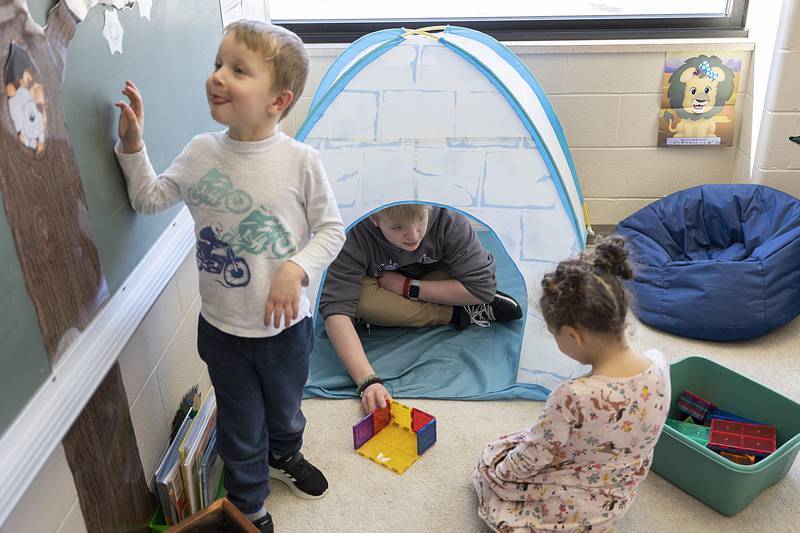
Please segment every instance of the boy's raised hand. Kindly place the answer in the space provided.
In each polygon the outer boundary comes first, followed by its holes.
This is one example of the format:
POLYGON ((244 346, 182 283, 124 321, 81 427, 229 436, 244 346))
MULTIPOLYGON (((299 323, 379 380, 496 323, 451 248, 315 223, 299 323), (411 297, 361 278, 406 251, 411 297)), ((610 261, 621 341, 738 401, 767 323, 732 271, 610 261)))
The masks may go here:
POLYGON ((121 100, 116 102, 114 105, 120 109, 119 126, 119 138, 123 146, 124 153, 134 153, 142 150, 143 121, 144 122, 143 104, 140 92, 136 86, 132 81, 127 80, 122 93, 129 98, 130 105, 121 100))
POLYGON ((301 287, 306 275, 305 271, 298 265, 291 261, 287 261, 272 281, 265 309, 264 323, 268 328, 271 322, 275 328, 280 327, 282 316, 284 320, 284 326, 288 327, 291 321, 298 317, 301 287))

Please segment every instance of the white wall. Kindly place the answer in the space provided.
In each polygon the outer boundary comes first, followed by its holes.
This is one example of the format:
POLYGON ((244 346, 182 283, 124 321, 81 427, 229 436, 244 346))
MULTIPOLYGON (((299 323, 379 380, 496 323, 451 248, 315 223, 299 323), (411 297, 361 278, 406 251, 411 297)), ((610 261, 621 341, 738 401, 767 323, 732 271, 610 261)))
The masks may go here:
POLYGON ((786 0, 784 4, 767 88, 761 127, 761 133, 758 139, 753 171, 753 181, 774 187, 800 198, 800 145, 787 140, 789 136, 800 135, 800 0, 786 0))
POLYGON ((758 139, 763 115, 767 86, 773 62, 773 55, 775 51, 777 31, 780 23, 780 16, 784 0, 759 0, 757 4, 751 2, 751 6, 756 4, 758 9, 748 9, 747 26, 749 33, 749 38, 756 43, 753 59, 754 68, 751 68, 751 78, 748 85, 748 91, 753 101, 753 117, 750 153, 754 154, 756 150, 756 143, 758 139))
POLYGON ((153 476, 167 445, 174 415, 182 397, 191 386, 197 383, 204 398, 211 385, 206 366, 199 357, 196 347, 197 325, 200 307, 197 267, 193 249, 186 258, 171 281, 165 288, 119 356, 120 368, 130 407, 132 421, 146 478, 151 489, 154 490, 153 476))
POLYGON ((753 140, 754 132, 754 124, 761 109, 756 109, 754 93, 754 76, 758 69, 758 55, 757 51, 751 56, 751 66, 746 80, 744 93, 736 96, 742 100, 736 104, 741 107, 741 112, 736 115, 742 121, 738 130, 739 136, 736 145, 731 179, 732 183, 749 183, 751 178, 753 140))
POLYGON ((74 482, 63 448, 60 444, 40 471, 37 476, 2 527, 0 533, 20 533, 24 532, 37 533, 87 533, 74 482))

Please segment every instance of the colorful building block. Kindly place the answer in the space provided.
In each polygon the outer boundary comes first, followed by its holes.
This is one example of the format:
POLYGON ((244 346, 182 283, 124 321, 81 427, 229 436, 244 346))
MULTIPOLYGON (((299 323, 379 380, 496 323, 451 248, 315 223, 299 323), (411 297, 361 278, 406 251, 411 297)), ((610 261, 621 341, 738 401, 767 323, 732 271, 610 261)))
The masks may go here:
POLYGON ((705 420, 707 415, 714 407, 712 403, 687 390, 683 390, 677 402, 677 408, 683 412, 689 415, 702 424, 705 420))
POLYGON ((373 418, 374 424, 374 434, 378 434, 384 428, 389 425, 390 421, 390 405, 385 406, 387 407, 375 409, 371 414, 373 418))
POLYGON ((715 418, 718 419, 751 424, 760 425, 764 425, 759 422, 742 417, 717 408, 714 408, 708 413, 706 422, 710 425, 710 421, 715 418))
POLYGON ((357 453, 374 461, 383 466, 401 474, 408 468, 429 448, 435 443, 437 438, 435 417, 423 411, 393 401, 386 408, 375 410, 353 426, 354 446, 357 453))
POLYGON ((751 424, 717 419, 712 419, 711 424, 711 429, 708 447, 717 451, 723 451, 731 453, 748 454, 763 457, 775 451, 776 447, 776 429, 771 426, 751 424))
POLYGON ((421 455, 436 442, 437 437, 436 426, 436 419, 433 418, 417 432, 417 451, 418 455, 421 455))
POLYGON ((411 415, 412 419, 411 424, 412 429, 414 432, 418 432, 426 425, 435 418, 433 416, 415 408, 411 408, 411 415))
POLYGON ((743 454, 720 451, 720 455, 738 464, 747 465, 753 465, 756 461, 756 456, 751 454, 743 454))
POLYGON ((690 422, 682 422, 674 419, 668 418, 666 424, 685 436, 690 439, 705 447, 708 445, 710 432, 710 428, 706 426, 700 425, 690 422))
POLYGON ((374 415, 371 413, 353 426, 353 432, 354 448, 358 449, 365 443, 374 436, 374 415))

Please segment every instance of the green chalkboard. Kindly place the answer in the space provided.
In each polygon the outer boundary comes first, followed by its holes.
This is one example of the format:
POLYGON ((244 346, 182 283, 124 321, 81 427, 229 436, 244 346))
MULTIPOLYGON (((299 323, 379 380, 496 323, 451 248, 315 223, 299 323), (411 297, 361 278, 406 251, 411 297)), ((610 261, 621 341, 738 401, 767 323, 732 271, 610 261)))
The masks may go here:
MULTIPOLYGON (((66 73, 63 88, 66 123, 80 171, 95 240, 110 292, 114 293, 179 211, 177 207, 155 216, 136 215, 130 208, 124 180, 112 151, 117 135, 117 110, 112 104, 122 97, 121 90, 126 79, 132 79, 142 91, 145 107, 145 140, 154 168, 159 171, 164 169, 195 134, 222 128, 210 118, 204 90, 204 81, 211 71, 222 28, 219 0, 153 0, 149 20, 140 16, 138 6, 117 11, 124 32, 122 53, 112 54, 102 32, 108 7, 99 5, 92 8, 69 45, 66 73)), ((52 371, 17 258, 13 239, 0 202, 0 309, 0 434, 4 431, 52 371)), ((29 9, 34 20, 42 26, 53 2, 49 0, 28 0, 29 9)))
POLYGON ((0 308, 2 315, 0 322, 0 433, 6 429, 40 385, 47 379, 51 369, 49 358, 45 349, 44 340, 38 325, 34 308, 27 291, 21 268, 16 257, 14 240, 6 216, 4 204, 0 201, 0 253, 3 259, 0 265, 0 308))

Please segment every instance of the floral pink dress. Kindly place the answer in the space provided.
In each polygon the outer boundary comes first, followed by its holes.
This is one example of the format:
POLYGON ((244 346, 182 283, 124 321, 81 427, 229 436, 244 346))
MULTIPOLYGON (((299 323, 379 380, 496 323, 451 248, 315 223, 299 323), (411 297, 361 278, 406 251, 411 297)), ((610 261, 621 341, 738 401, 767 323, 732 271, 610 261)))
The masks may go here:
POLYGON ((638 485, 646 476, 651 464, 652 454, 669 410, 670 394, 669 370, 662 353, 652 350, 646 354, 653 362, 648 369, 638 375, 623 378, 589 375, 563 383, 552 391, 535 426, 531 429, 505 436, 487 445, 474 472, 473 481, 479 500, 479 514, 493 530, 501 533, 540 531, 604 532, 612 530, 615 523, 633 501, 638 485))

